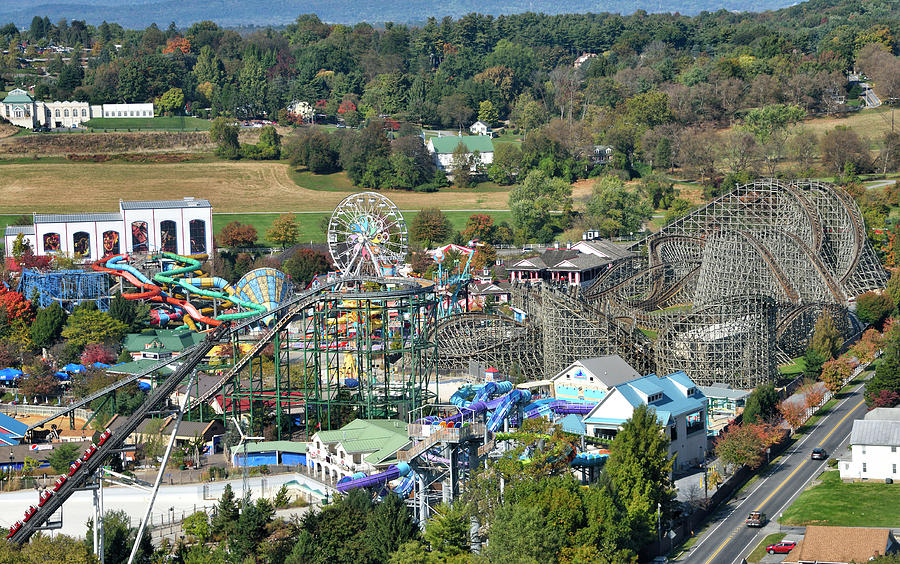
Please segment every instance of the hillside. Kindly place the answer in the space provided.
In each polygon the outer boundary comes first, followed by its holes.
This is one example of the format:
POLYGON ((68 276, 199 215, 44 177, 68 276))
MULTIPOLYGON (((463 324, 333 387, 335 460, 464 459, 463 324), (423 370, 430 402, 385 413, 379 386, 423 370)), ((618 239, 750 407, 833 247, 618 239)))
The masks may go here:
POLYGON ((355 3, 352 8, 342 3, 325 0, 288 0, 274 3, 261 0, 216 0, 201 2, 123 0, 115 4, 105 0, 66 0, 53 2, 24 3, 6 10, 2 19, 25 27, 34 16, 49 16, 53 22, 62 18, 83 20, 95 26, 103 21, 114 21, 128 28, 143 28, 155 22, 161 27, 173 21, 179 26, 186 26, 201 20, 212 20, 223 26, 286 25, 302 13, 315 13, 324 21, 332 23, 356 23, 362 21, 378 24, 388 21, 399 22, 421 22, 431 16, 439 19, 445 16, 458 17, 474 12, 494 16, 527 12, 540 12, 552 14, 594 12, 631 13, 641 9, 650 12, 668 11, 691 15, 707 10, 761 11, 786 7, 796 3, 789 0, 763 0, 755 3, 745 0, 682 0, 664 3, 659 0, 632 0, 616 1, 564 0, 556 2, 527 0, 453 0, 446 2, 431 0, 369 0, 355 3))

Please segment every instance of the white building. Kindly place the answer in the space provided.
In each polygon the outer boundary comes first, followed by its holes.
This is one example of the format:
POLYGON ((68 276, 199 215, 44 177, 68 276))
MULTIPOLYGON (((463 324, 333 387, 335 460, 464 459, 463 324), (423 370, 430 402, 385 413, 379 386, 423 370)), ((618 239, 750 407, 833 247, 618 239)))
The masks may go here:
POLYGON ((487 124, 479 120, 470 126, 470 131, 472 135, 493 137, 493 132, 491 127, 487 124))
POLYGON ((452 160, 454 152, 461 142, 467 150, 467 156, 471 158, 477 155, 470 169, 475 173, 479 168, 483 169, 492 163, 494 151, 493 143, 490 137, 485 135, 461 136, 432 137, 425 146, 431 154, 438 169, 448 171, 452 169, 452 160))
POLYGON ((6 228, 5 241, 6 257, 12 256, 12 244, 20 232, 30 244, 36 255, 64 254, 85 260, 94 261, 108 255, 124 253, 147 253, 161 250, 182 255, 208 253, 212 248, 212 227, 211 206, 208 200, 188 197, 182 200, 162 201, 120 201, 120 211, 111 213, 34 214, 34 225, 30 227, 11 226, 6 228))
POLYGON ((847 480, 897 480, 900 476, 898 469, 900 465, 900 408, 877 408, 866 414, 863 420, 854 421, 850 438, 851 460, 841 460, 839 467, 841 478, 847 480))
POLYGON ((348 477, 358 472, 369 474, 385 470, 389 465, 396 463, 396 453, 410 444, 406 422, 394 420, 356 419, 338 430, 316 432, 308 444, 306 454, 307 465, 317 478, 337 481, 343 477, 348 477))
POLYGON ((551 379, 553 386, 553 394, 556 399, 597 402, 603 399, 614 386, 640 378, 640 374, 629 365, 618 354, 600 357, 590 358, 577 360, 561 371, 551 379))
POLYGON ((621 426, 630 418, 637 407, 643 404, 654 409, 658 420, 670 440, 669 455, 675 459, 673 469, 677 471, 695 466, 705 460, 707 449, 707 399, 690 378, 684 372, 679 371, 660 378, 653 374, 614 386, 584 419, 587 433, 593 436, 610 440, 614 438, 621 426))
POLYGON ((35 101, 33 97, 24 90, 18 88, 9 92, 2 102, 1 115, 15 125, 31 129, 40 126, 51 128, 79 128, 89 119, 103 117, 114 118, 135 117, 150 118, 154 117, 153 103, 112 104, 92 105, 86 102, 74 101, 57 101, 49 102, 35 101))

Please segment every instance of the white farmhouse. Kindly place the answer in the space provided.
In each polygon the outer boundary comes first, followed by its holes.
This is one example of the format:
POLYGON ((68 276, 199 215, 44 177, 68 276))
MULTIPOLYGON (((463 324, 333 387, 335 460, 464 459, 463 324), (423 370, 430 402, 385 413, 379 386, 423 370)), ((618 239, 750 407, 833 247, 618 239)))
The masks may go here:
POLYGON ((473 135, 493 137, 493 132, 491 127, 487 124, 479 120, 470 126, 469 130, 473 135))
POLYGON ((898 469, 900 465, 900 408, 877 408, 866 414, 865 419, 854 421, 850 439, 851 451, 851 460, 841 460, 839 467, 841 478, 847 480, 897 480, 900 476, 898 469))

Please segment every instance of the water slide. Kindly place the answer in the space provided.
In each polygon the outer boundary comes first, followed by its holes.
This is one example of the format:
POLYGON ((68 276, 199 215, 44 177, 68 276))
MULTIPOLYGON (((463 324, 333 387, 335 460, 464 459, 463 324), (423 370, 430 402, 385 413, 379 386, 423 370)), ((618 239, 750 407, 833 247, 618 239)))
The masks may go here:
POLYGON ((531 394, 529 391, 516 389, 501 398, 501 402, 492 413, 487 422, 486 426, 489 431, 494 432, 500 429, 504 420, 515 412, 512 410, 520 403, 528 403, 531 399, 531 394))
POLYGON ((460 408, 469 406, 470 404, 486 400, 491 396, 503 394, 510 392, 513 387, 512 382, 489 382, 484 384, 462 386, 450 397, 450 402, 460 408))
POLYGON ((528 405, 524 408, 525 418, 532 418, 544 415, 551 411, 562 415, 573 414, 577 414, 586 415, 595 407, 596 403, 585 403, 549 398, 545 398, 534 402, 528 405))
POLYGON ((209 287, 225 289, 229 287, 226 281, 220 278, 174 278, 179 275, 195 272, 202 266, 199 260, 188 257, 162 251, 161 255, 187 265, 183 267, 165 271, 156 275, 153 279, 158 282, 181 287, 190 293, 206 297, 228 301, 245 308, 248 311, 220 315, 215 318, 220 322, 227 320, 250 318, 267 311, 266 306, 238 298, 233 292, 225 293, 218 291, 205 290, 189 282, 199 280, 202 286, 205 282, 209 287))
POLYGON ((381 485, 398 478, 408 476, 411 472, 411 467, 407 464, 402 462, 395 465, 391 465, 386 471, 367 476, 362 473, 357 473, 350 477, 345 477, 340 480, 336 486, 339 492, 344 493, 352 489, 363 487, 371 487, 381 485))
POLYGON ((590 452, 592 453, 585 452, 577 453, 573 460, 570 462, 570 466, 577 467, 587 467, 598 466, 604 464, 609 456, 609 450, 603 449, 598 452, 590 452))
MULTIPOLYGON (((94 270, 122 277, 142 291, 137 293, 122 294, 124 298, 134 300, 143 299, 167 304, 185 311, 194 320, 213 326, 219 326, 221 322, 206 316, 186 301, 175 298, 167 294, 139 271, 129 265, 119 263, 127 257, 121 254, 99 260, 92 265, 94 270)), ((162 320, 162 316, 158 313, 157 319, 162 320)), ((168 314, 163 314, 168 318, 168 314)))

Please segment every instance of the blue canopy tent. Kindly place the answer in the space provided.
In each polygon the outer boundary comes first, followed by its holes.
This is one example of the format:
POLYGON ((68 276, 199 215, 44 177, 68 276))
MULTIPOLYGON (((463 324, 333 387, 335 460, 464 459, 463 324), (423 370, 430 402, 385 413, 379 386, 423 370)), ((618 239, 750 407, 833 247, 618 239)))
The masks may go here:
POLYGON ((71 373, 78 373, 82 372, 86 370, 84 366, 80 364, 71 363, 66 365, 62 369, 63 371, 71 373))
POLYGON ((63 381, 67 381, 71 378, 70 377, 68 373, 62 371, 58 371, 53 374, 58 378, 58 379, 63 381))
POLYGON ((136 382, 139 389, 143 390, 148 391, 152 388, 150 383, 139 380, 136 382))
POLYGON ((96 362, 91 365, 91 366, 95 368, 109 368, 111 365, 100 362, 96 362))
POLYGON ((23 375, 23 371, 13 368, 7 368, 0 370, 0 382, 12 382, 18 379, 23 375))

